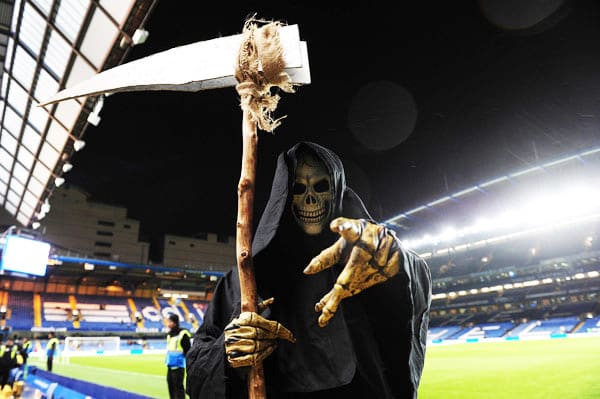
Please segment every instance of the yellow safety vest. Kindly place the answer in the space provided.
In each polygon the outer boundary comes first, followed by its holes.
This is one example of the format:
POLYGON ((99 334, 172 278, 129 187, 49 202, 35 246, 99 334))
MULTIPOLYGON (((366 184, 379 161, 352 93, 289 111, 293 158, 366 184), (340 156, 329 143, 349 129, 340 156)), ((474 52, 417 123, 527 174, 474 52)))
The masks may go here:
MULTIPOLYGON (((10 356, 11 359, 14 359, 16 355, 18 349, 16 345, 12 345, 11 347, 10 356)), ((5 353, 7 348, 6 345, 2 345, 0 348, 0 357, 3 357, 5 353)))
POLYGON ((177 368, 185 368, 185 357, 181 343, 182 337, 187 335, 189 337, 192 335, 185 329, 181 329, 178 335, 175 336, 167 335, 167 352, 165 362, 168 367, 177 368))
POLYGON ((46 348, 46 354, 48 357, 51 353, 52 351, 52 347, 55 343, 54 349, 54 351, 52 354, 54 355, 55 352, 58 351, 59 342, 58 338, 54 337, 48 341, 46 348))
POLYGON ((27 342, 23 344, 23 349, 24 349, 26 353, 30 353, 32 350, 32 345, 31 341, 27 341, 27 342))
MULTIPOLYGON (((17 345, 12 345, 10 351, 10 359, 12 360, 16 359, 17 364, 19 365, 23 364, 23 359, 22 354, 18 353, 18 349, 17 345)), ((2 358, 6 352, 7 347, 5 346, 7 345, 2 345, 0 348, 0 358, 2 358)))

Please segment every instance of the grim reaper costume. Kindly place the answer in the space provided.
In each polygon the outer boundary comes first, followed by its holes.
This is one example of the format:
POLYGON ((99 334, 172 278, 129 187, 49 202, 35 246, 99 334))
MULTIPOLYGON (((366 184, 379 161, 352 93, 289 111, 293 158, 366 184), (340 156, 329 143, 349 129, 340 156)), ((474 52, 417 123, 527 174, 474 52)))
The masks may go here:
POLYGON ((187 355, 187 391, 191 399, 228 398, 247 398, 247 365, 252 365, 257 352, 262 354, 268 398, 378 398, 416 398, 424 363, 432 280, 427 264, 414 253, 404 248, 392 232, 373 222, 358 195, 346 185, 343 164, 335 153, 315 143, 300 142, 279 157, 269 200, 259 222, 253 241, 253 259, 259 298, 274 298, 274 302, 259 316, 253 313, 240 316, 240 290, 237 270, 233 270, 219 280, 201 326, 194 337, 192 347, 187 355), (341 226, 358 226, 353 246, 363 253, 370 253, 362 265, 376 271, 364 278, 370 282, 358 286, 349 282, 344 263, 357 257, 349 253, 352 244, 326 254, 323 249, 344 241, 328 228, 315 228, 315 223, 326 226, 340 216, 350 219, 341 226), (243 325, 245 321, 263 316, 277 333, 243 325), (319 253, 339 262, 328 268, 314 258, 319 253), (316 162, 322 164, 323 176, 303 169, 316 162), (338 294, 345 300, 330 307, 332 297, 338 294), (307 275, 305 269, 310 263, 319 273, 307 275))

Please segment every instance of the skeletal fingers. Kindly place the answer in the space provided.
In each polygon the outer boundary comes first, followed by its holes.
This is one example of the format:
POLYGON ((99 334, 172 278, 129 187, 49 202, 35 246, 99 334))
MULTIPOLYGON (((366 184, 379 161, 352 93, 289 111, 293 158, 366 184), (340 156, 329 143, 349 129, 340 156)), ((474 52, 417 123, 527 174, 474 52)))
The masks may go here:
POLYGON ((331 318, 334 316, 342 300, 347 297, 351 295, 348 290, 341 286, 340 284, 336 283, 331 291, 322 298, 316 306, 317 312, 322 312, 318 319, 319 326, 322 327, 326 326, 331 318))
POLYGON ((261 361, 273 352, 276 346, 276 339, 285 339, 291 342, 295 342, 294 336, 288 329, 278 322, 266 319, 254 312, 243 312, 236 318, 231 321, 224 330, 225 344, 225 351, 229 364, 233 367, 238 367, 254 365, 261 361))
POLYGON ((234 368, 242 367, 247 366, 255 366, 261 362, 272 353, 276 349, 277 345, 273 343, 273 344, 264 346, 262 350, 251 353, 247 353, 240 351, 232 351, 227 354, 227 359, 229 364, 234 368))
POLYGON ((337 218, 330 224, 331 230, 339 233, 341 237, 335 244, 324 250, 312 260, 304 271, 305 274, 313 274, 330 267, 339 262, 344 248, 351 244, 350 255, 332 290, 325 295, 315 306, 315 312, 321 312, 319 319, 319 325, 324 327, 335 314, 342 300, 347 297, 355 295, 372 286, 383 282, 398 273, 401 261, 401 254, 394 234, 383 226, 360 219, 337 218))

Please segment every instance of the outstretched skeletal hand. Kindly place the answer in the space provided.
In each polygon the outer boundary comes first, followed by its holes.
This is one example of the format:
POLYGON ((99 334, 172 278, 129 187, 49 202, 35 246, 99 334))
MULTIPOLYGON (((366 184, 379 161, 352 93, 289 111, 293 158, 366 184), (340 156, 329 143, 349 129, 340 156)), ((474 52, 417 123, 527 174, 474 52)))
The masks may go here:
POLYGON ((231 321, 226 327, 224 331, 225 341, 225 349, 228 363, 234 368, 246 366, 254 366, 263 360, 273 352, 277 346, 276 339, 285 339, 291 342, 295 342, 294 336, 288 329, 278 322, 266 319, 254 312, 242 312, 239 316, 231 321))
POLYGON ((357 294, 367 288, 385 281, 399 272, 402 260, 397 239, 392 231, 381 225, 362 219, 350 219, 341 217, 333 220, 330 224, 330 229, 341 236, 333 245, 327 248, 314 258, 304 270, 304 274, 315 274, 336 264, 340 261, 343 251, 350 248, 350 253, 343 269, 334 286, 315 306, 315 312, 322 312, 318 319, 320 327, 324 327, 334 315, 343 299, 357 294))

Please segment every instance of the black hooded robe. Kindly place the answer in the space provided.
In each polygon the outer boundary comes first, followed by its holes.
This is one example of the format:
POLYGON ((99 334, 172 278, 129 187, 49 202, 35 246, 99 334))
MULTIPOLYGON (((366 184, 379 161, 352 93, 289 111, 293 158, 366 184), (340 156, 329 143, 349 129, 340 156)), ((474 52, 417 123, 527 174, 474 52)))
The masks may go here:
MULTIPOLYGON (((253 260, 259 296, 263 298, 275 297, 275 302, 263 316, 280 322, 292 332, 298 341, 293 344, 280 339, 278 347, 264 362, 267 399, 286 398, 367 398, 371 399, 416 398, 424 361, 431 295, 431 278, 428 266, 418 255, 401 247, 403 263, 399 273, 387 281, 369 288, 357 295, 343 300, 336 314, 324 328, 319 327, 314 305, 332 288, 343 265, 338 265, 313 275, 304 275, 302 271, 319 252, 334 243, 338 236, 327 230, 316 236, 306 235, 291 217, 291 200, 290 189, 294 182, 298 151, 310 151, 321 159, 329 170, 334 191, 333 218, 339 217, 371 219, 361 200, 346 184, 342 163, 337 155, 324 147, 310 142, 300 142, 279 157, 269 200, 261 217, 253 242, 253 260)), ((203 322, 194 337, 192 347, 187 354, 187 391, 191 399, 220 399, 247 398, 246 370, 230 368, 226 359, 223 334, 224 327, 240 313, 240 290, 238 272, 234 269, 223 277, 217 285, 203 322)))

